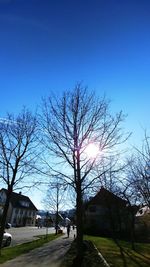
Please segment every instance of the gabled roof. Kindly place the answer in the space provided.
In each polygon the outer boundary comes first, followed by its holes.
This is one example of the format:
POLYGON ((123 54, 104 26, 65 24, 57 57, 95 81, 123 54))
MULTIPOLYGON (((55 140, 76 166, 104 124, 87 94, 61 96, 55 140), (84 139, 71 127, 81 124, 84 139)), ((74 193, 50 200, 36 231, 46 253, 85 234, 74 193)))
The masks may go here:
POLYGON ((127 203, 127 201, 117 196, 103 187, 101 187, 100 191, 92 198, 91 198, 87 204, 88 206, 91 205, 102 205, 104 206, 111 205, 109 206, 116 205, 120 207, 125 207, 127 203))
MULTIPOLYGON (((16 208, 21 208, 31 210, 36 210, 37 212, 37 209, 30 199, 30 198, 26 196, 21 194, 22 193, 18 193, 12 192, 10 201, 13 207, 16 208), (29 205, 26 205, 27 204, 29 205)), ((4 191, 7 195, 7 190, 3 188, 0 191, 4 191)))

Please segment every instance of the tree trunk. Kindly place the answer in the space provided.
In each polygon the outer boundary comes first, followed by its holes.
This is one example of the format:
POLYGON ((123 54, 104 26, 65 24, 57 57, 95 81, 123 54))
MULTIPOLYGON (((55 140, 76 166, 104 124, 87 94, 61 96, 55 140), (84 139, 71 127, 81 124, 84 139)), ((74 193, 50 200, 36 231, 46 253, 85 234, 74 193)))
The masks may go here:
POLYGON ((79 265, 82 260, 83 254, 83 204, 82 197, 81 184, 82 183, 78 182, 77 191, 77 207, 76 211, 77 223, 77 258, 79 262, 79 265))
POLYGON ((58 234, 58 230, 59 218, 59 209, 58 205, 59 207, 58 202, 59 190, 57 186, 57 194, 56 199, 57 197, 56 202, 57 200, 56 205, 56 214, 55 227, 56 231, 55 234, 57 235, 58 234))
POLYGON ((131 210, 131 241, 132 249, 135 250, 135 219, 134 214, 131 210))
POLYGON ((58 228, 59 220, 59 216, 58 211, 56 211, 56 215, 55 224, 55 233, 57 236, 58 232, 58 228))
POLYGON ((4 229, 5 231, 5 227, 7 215, 8 210, 11 196, 12 192, 12 190, 10 187, 7 192, 5 206, 4 204, 3 214, 1 219, 0 234, 0 253, 1 251, 2 244, 4 229))

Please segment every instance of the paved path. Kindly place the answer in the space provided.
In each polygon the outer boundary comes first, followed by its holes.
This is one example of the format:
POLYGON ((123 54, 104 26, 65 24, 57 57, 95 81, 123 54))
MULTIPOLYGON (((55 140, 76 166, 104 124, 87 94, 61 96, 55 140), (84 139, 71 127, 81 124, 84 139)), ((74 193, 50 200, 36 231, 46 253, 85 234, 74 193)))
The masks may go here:
POLYGON ((12 260, 8 261, 3 264, 0 264, 1 267, 50 267, 59 267, 62 260, 65 254, 69 248, 74 238, 74 231, 72 230, 70 234, 70 235, 69 239, 66 234, 60 237, 59 238, 48 243, 43 245, 42 247, 38 248, 35 249, 12 260))

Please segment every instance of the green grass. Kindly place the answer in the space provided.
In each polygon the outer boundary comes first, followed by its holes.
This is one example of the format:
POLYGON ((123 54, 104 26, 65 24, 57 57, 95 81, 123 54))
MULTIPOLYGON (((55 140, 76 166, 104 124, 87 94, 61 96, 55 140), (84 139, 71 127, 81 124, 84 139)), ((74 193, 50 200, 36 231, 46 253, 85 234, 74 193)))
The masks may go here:
POLYGON ((131 249, 131 246, 129 242, 121 241, 119 241, 119 245, 116 244, 112 239, 106 238, 97 237, 89 236, 85 236, 85 239, 90 240, 94 243, 97 248, 101 253, 106 260, 110 265, 112 267, 149 267, 150 265, 150 244, 142 243, 136 243, 135 246, 135 251, 131 249))
POLYGON ((56 235, 54 234, 50 234, 46 236, 48 237, 44 236, 46 235, 38 236, 40 238, 31 242, 29 242, 12 247, 3 248, 1 251, 0 260, 0 264, 5 262, 6 261, 10 260, 22 254, 29 252, 29 251, 39 247, 46 243, 55 239, 62 235, 60 234, 56 235))
MULTIPOLYGON (((112 239, 99 237, 89 236, 85 236, 84 239, 92 241, 103 256, 110 265, 112 267, 150 267, 150 244, 142 243, 136 243, 135 246, 136 251, 132 250, 129 242, 120 241, 118 246, 112 239)), ((14 258, 22 254, 26 253, 35 248, 39 247, 48 242, 60 236, 60 235, 51 234, 46 237, 44 236, 39 236, 39 239, 37 240, 12 247, 2 249, 0 259, 0 264, 6 261, 14 258)), ((76 251, 74 245, 71 250, 67 253, 65 263, 64 261, 63 267, 67 267, 71 266, 71 262, 75 256, 76 251)), ((96 255, 91 253, 90 258, 93 263, 91 266, 93 267, 101 265, 96 265, 96 255)), ((86 265, 90 267, 90 264, 86 265)))
MULTIPOLYGON (((128 242, 122 241, 118 241, 117 245, 112 239, 108 238, 97 237, 91 236, 84 236, 84 239, 92 241, 103 256, 111 267, 149 267, 150 265, 150 244, 144 243, 135 243, 135 251, 131 249, 131 244, 128 242)), ((96 254, 94 249, 91 250, 93 251, 87 251, 87 254, 85 254, 83 266, 94 267, 104 267, 103 262, 99 261, 96 254)), ((74 242, 73 242, 71 247, 68 252, 67 252, 61 265, 61 267, 71 267, 76 255, 76 247, 74 242)))

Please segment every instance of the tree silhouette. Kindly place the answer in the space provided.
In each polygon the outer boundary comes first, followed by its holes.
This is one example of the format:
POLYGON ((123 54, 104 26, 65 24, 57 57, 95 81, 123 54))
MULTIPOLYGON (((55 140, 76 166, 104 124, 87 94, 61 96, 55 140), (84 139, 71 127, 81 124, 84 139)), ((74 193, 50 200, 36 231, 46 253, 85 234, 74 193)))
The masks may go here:
POLYGON ((9 204, 13 190, 19 185, 22 187, 29 186, 29 179, 27 182, 27 178, 35 172, 35 165, 37 159, 36 155, 37 143, 36 133, 37 129, 37 121, 35 116, 34 116, 28 111, 24 108, 20 114, 16 116, 9 114, 7 115, 6 119, 0 121, 0 180, 2 184, 6 187, 7 193, 6 200, 4 204, 3 213, 1 220, 0 235, 0 248, 2 244, 3 235, 9 204), (27 184, 22 183, 26 181, 27 184))
POLYGON ((89 187, 93 186, 95 182, 102 174, 100 168, 109 157, 110 153, 114 153, 114 148, 123 142, 123 134, 120 125, 124 118, 121 111, 112 117, 109 110, 109 103, 105 98, 99 99, 93 92, 89 92, 87 88, 82 87, 81 84, 77 84, 73 90, 64 92, 60 97, 53 95, 43 101, 43 115, 41 119, 42 128, 45 138, 43 142, 47 151, 47 158, 49 158, 51 174, 61 177, 62 181, 73 187, 76 193, 76 212, 77 234, 77 249, 78 259, 82 258, 83 238, 83 195, 85 190, 89 187), (98 149, 99 152, 94 156, 86 153, 86 149, 90 144, 94 144, 98 149), (97 169, 99 170, 97 174, 97 169))

